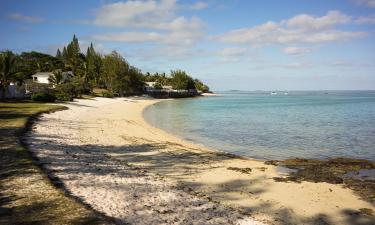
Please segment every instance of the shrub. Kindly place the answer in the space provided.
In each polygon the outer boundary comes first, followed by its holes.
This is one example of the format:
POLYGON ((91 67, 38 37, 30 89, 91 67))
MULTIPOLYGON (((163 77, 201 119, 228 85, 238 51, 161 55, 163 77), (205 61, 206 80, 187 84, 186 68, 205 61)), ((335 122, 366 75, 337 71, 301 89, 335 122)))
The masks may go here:
POLYGON ((57 100, 62 101, 73 101, 73 97, 68 94, 67 94, 63 92, 57 92, 55 95, 57 100))
POLYGON ((54 102, 56 100, 56 96, 52 94, 48 93, 40 92, 38 93, 36 93, 32 94, 31 98, 33 101, 44 102, 54 102))
POLYGON ((103 97, 109 98, 113 98, 114 96, 114 94, 112 92, 108 91, 103 91, 102 94, 103 97))
POLYGON ((52 89, 52 85, 51 84, 37 83, 35 82, 31 79, 27 80, 26 79, 25 83, 27 87, 27 91, 32 92, 30 93, 35 93, 48 92, 52 89))
POLYGON ((162 85, 160 84, 162 83, 156 82, 153 87, 154 89, 158 89, 159 90, 163 89, 162 85))

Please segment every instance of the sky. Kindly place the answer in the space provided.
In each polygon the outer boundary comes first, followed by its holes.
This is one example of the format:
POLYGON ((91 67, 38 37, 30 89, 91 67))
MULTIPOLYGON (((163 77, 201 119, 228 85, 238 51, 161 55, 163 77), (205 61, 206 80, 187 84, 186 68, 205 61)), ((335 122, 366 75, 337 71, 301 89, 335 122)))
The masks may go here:
POLYGON ((33 50, 55 55, 57 48, 61 48, 71 41, 74 33, 80 41, 81 50, 85 52, 88 45, 92 42, 97 51, 106 54, 116 49, 131 64, 146 72, 169 72, 173 69, 180 69, 208 84, 212 90, 375 90, 375 0, 216 0, 193 0, 189 1, 175 0, 135 0, 131 1, 89 0, 62 1, 46 0, 0 0, 0 50, 8 49, 18 53, 33 50))

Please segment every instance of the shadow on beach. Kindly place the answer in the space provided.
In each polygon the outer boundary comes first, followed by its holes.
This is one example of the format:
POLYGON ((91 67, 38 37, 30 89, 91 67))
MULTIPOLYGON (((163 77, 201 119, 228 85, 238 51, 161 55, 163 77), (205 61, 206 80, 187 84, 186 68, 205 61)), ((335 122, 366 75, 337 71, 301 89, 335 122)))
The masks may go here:
MULTIPOLYGON (((213 203, 242 201, 246 199, 256 199, 259 194, 266 193, 269 187, 258 187, 262 177, 241 179, 234 179, 218 184, 211 185, 207 190, 207 184, 194 179, 195 175, 204 173, 213 169, 228 160, 232 160, 233 156, 220 153, 206 152, 208 153, 196 152, 192 149, 186 149, 184 146, 172 143, 156 143, 151 141, 147 144, 139 144, 133 143, 128 145, 118 146, 84 145, 72 145, 60 144, 56 136, 32 134, 30 140, 33 150, 38 150, 48 149, 48 154, 36 154, 40 165, 44 168, 55 185, 68 191, 64 184, 71 179, 76 179, 76 175, 84 176, 89 175, 96 177, 112 176, 120 179, 146 176, 161 180, 173 178, 176 182, 173 187, 184 192, 213 203), (242 193, 240 194, 226 194, 229 193, 242 193)), ((248 215, 271 224, 334 224, 333 219, 329 215, 319 214, 307 218, 299 216, 287 207, 281 207, 270 201, 260 201, 251 207, 233 207, 229 204, 225 206, 244 215, 248 215)), ((341 209, 341 215, 345 224, 364 225, 374 224, 374 216, 350 209, 341 209)), ((150 189, 138 184, 130 188, 124 185, 115 187, 128 190, 130 195, 135 195, 139 198, 153 198, 149 193, 150 189)), ((199 209, 189 209, 178 219, 181 223, 187 219, 193 218, 200 213, 199 209)), ((154 214, 140 216, 145 217, 149 216, 148 220, 152 221, 163 216, 153 218, 154 214)), ((224 210, 212 212, 211 217, 224 212, 224 210)), ((179 202, 164 202, 171 205, 182 204, 179 202)), ((95 187, 107 184, 95 183, 95 187)), ((160 208, 164 208, 156 205, 147 207, 160 208)), ((150 199, 143 199, 144 202, 150 202, 150 199)), ((125 217, 124 221, 133 221, 125 217)), ((100 182, 100 179, 92 182, 100 182)))

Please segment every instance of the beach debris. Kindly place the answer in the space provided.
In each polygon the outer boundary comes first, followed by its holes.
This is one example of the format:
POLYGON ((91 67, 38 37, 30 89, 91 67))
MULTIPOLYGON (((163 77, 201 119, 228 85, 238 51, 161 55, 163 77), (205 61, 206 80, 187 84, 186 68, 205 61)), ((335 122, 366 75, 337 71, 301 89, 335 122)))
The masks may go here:
POLYGON ((360 208, 359 210, 361 214, 372 216, 374 215, 374 211, 372 209, 366 208, 360 208))
POLYGON ((233 167, 229 167, 226 169, 235 171, 246 174, 250 174, 252 170, 251 168, 243 168, 233 167))
POLYGON ((344 177, 349 178, 364 180, 375 180, 375 169, 361 169, 357 171, 351 171, 345 174, 344 177))
POLYGON ((318 182, 324 182, 334 184, 343 184, 344 186, 353 190, 365 200, 374 203, 375 201, 375 179, 369 178, 369 172, 366 173, 366 179, 360 176, 350 176, 347 174, 358 174, 362 171, 369 171, 375 169, 375 162, 367 160, 344 158, 333 158, 325 160, 295 158, 279 161, 272 161, 272 163, 284 167, 291 169, 295 169, 296 171, 288 174, 286 177, 274 177, 273 179, 278 182, 295 182, 308 181, 317 183, 318 182))
POLYGON ((268 169, 266 168, 268 167, 259 167, 255 168, 263 172, 268 169))
POLYGON ((278 166, 279 162, 278 160, 267 160, 269 161, 265 161, 264 164, 267 165, 271 165, 278 166))
POLYGON ((282 176, 286 176, 292 173, 294 173, 298 171, 298 169, 294 169, 283 166, 277 166, 276 169, 277 173, 282 176))

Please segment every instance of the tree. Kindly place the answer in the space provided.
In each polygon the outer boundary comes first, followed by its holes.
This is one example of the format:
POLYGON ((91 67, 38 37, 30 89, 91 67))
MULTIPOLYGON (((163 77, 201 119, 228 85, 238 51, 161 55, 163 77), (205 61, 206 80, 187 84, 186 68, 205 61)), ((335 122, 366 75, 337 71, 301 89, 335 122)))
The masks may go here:
POLYGON ((209 87, 203 83, 203 82, 198 79, 194 79, 195 86, 197 90, 202 92, 205 93, 209 92, 209 87))
POLYGON ((67 45, 66 52, 67 57, 66 62, 67 67, 71 69, 73 72, 75 74, 80 64, 80 49, 79 45, 78 40, 74 34, 72 41, 67 45))
POLYGON ((105 87, 115 94, 121 96, 128 94, 140 92, 143 88, 144 84, 142 81, 143 80, 143 76, 140 70, 135 67, 129 65, 127 61, 118 53, 114 50, 111 54, 105 55, 102 61, 102 74, 105 87))
POLYGON ((117 94, 121 96, 123 95, 126 88, 127 83, 128 85, 128 80, 125 76, 126 72, 127 71, 129 66, 127 62, 123 59, 121 55, 115 51, 114 51, 108 55, 104 56, 103 60, 101 61, 103 62, 102 73, 105 86, 108 89, 112 92, 117 94))
POLYGON ((14 77, 17 73, 15 68, 16 66, 16 56, 13 52, 9 51, 5 51, 0 53, 0 85, 2 92, 2 97, 3 99, 8 91, 8 88, 10 84, 10 83, 14 78, 14 77))
POLYGON ((56 58, 61 59, 62 57, 62 55, 60 50, 58 47, 56 54, 56 58))
POLYGON ((23 52, 19 57, 19 63, 18 70, 24 73, 24 79, 28 79, 31 78, 31 75, 41 71, 53 71, 59 69, 63 69, 64 66, 62 61, 59 59, 50 55, 38 52, 33 51, 31 52, 23 52))
POLYGON ((186 90, 195 89, 194 80, 188 75, 187 75, 185 71, 179 70, 172 70, 171 73, 171 84, 173 89, 180 90, 186 90))
POLYGON ((160 84, 162 83, 156 82, 155 83, 153 86, 154 89, 159 89, 157 90, 163 89, 162 85, 160 84))
POLYGON ((62 53, 62 60, 65 62, 63 63, 67 63, 68 57, 67 50, 65 46, 64 47, 62 53))
POLYGON ((61 70, 57 70, 53 72, 54 76, 49 77, 48 79, 50 83, 54 85, 58 85, 62 83, 63 83, 64 79, 63 74, 61 70))
POLYGON ((91 43, 87 50, 86 56, 87 72, 87 77, 88 81, 92 82, 93 84, 97 86, 100 85, 100 73, 102 64, 100 55, 96 53, 92 43, 91 43))
POLYGON ((144 82, 142 80, 142 75, 141 71, 137 68, 133 66, 129 66, 128 69, 126 76, 128 77, 128 86, 126 86, 126 89, 125 89, 127 93, 138 93, 142 90, 144 86, 144 82))

